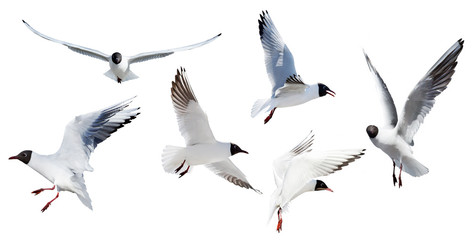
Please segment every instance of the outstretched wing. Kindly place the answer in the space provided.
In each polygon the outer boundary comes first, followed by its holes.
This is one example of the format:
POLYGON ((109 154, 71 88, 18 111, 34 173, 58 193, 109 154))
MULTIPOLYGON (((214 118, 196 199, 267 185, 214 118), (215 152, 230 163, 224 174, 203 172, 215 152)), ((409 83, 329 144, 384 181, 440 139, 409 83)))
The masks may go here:
POLYGON ((207 44, 213 41, 220 36, 221 36, 221 33, 214 37, 199 43, 177 48, 158 51, 149 52, 138 54, 129 58, 129 62, 130 64, 134 63, 141 62, 153 59, 165 57, 179 51, 190 50, 207 44))
POLYGON ((352 150, 340 150, 317 153, 311 152, 295 156, 291 161, 285 174, 280 195, 282 200, 280 205, 284 205, 300 194, 300 190, 310 181, 321 176, 325 176, 342 169, 345 166, 359 158, 364 154, 365 149, 354 149, 352 150))
POLYGON ((230 159, 225 159, 227 160, 206 164, 205 166, 212 171, 217 175, 238 186, 248 189, 252 189, 258 193, 262 193, 259 190, 255 189, 251 186, 246 178, 246 177, 239 168, 238 169, 230 159))
POLYGON ((310 152, 311 151, 310 147, 312 146, 314 139, 314 135, 313 131, 310 131, 310 132, 304 140, 302 141, 290 151, 282 156, 278 158, 273 161, 273 169, 274 179, 277 187, 279 187, 282 183, 284 178, 285 172, 286 172, 291 160, 296 156, 306 152, 310 152))
POLYGON ((83 172, 85 170, 91 171, 92 169, 88 163, 89 157, 97 146, 120 128, 129 123, 140 113, 136 111, 140 108, 126 109, 132 101, 133 98, 127 100, 102 110, 78 116, 73 119, 66 127, 62 144, 57 154, 65 156, 59 159, 68 160, 68 166, 77 173, 83 172))
POLYGON ((175 76, 175 81, 172 82, 171 95, 181 134, 184 138, 187 146, 193 145, 199 143, 212 143, 216 141, 209 125, 207 116, 203 111, 198 102, 188 81, 185 69, 181 68, 175 76))
POLYGON ((398 127, 398 133, 404 140, 412 145, 414 136, 423 122, 426 115, 429 113, 435 102, 435 97, 445 90, 450 81, 453 74, 454 74, 458 56, 462 50, 464 41, 460 39, 449 49, 445 53, 433 66, 417 84, 409 95, 404 107, 403 112, 398 127))
POLYGON ((384 111, 386 111, 385 115, 388 120, 388 124, 393 128, 397 125, 398 120, 397 111, 394 102, 388 89, 387 86, 383 80, 380 75, 372 64, 368 56, 364 51, 364 55, 366 59, 369 69, 373 74, 374 75, 377 89, 381 92, 382 101, 384 106, 384 111))
POLYGON ((55 39, 51 37, 45 35, 39 32, 33 28, 26 22, 22 20, 25 25, 34 33, 41 37, 50 41, 58 43, 66 46, 71 50, 75 52, 95 58, 108 62, 110 56, 97 50, 96 50, 81 46, 70 43, 55 39))
POLYGON ((272 87, 272 96, 275 96, 276 91, 286 83, 287 78, 295 74, 296 76, 296 73, 293 56, 287 46, 283 41, 279 33, 271 19, 267 11, 263 11, 258 21, 259 25, 259 33, 265 56, 265 62, 266 68, 272 87))

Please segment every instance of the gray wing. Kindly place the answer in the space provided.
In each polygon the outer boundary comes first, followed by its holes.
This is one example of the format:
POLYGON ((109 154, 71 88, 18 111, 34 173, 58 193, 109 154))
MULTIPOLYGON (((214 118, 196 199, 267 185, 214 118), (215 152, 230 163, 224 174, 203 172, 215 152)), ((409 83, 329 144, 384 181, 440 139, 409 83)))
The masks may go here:
POLYGON ((376 85, 379 90, 380 90, 384 107, 384 109, 386 112, 386 116, 388 120, 388 123, 392 128, 396 126, 398 121, 397 111, 393 100, 385 83, 375 68, 372 64, 368 56, 364 50, 364 53, 369 69, 373 74, 376 80, 376 85))
POLYGON ((253 188, 249 183, 245 176, 241 171, 240 169, 235 166, 233 162, 229 159, 226 159, 226 160, 218 162, 207 164, 205 166, 217 175, 238 186, 243 187, 241 188, 251 189, 261 194, 262 193, 258 190, 253 188))
POLYGON ((462 50, 464 41, 460 38, 452 47, 445 52, 445 54, 441 57, 418 83, 409 95, 404 107, 402 116, 401 116, 398 128, 399 135, 403 137, 404 140, 412 145, 414 136, 423 122, 426 115, 429 113, 435 102, 435 97, 445 90, 450 81, 453 74, 454 74, 458 56, 462 50))
POLYGON ((288 78, 293 75, 296 75, 296 71, 293 56, 277 30, 267 11, 263 11, 258 21, 259 25, 259 33, 265 57, 265 63, 267 72, 272 85, 272 96, 274 96, 277 89, 283 86, 288 78))
POLYGON ((179 51, 190 50, 207 44, 213 41, 220 36, 221 36, 221 33, 214 37, 199 43, 177 48, 158 51, 149 52, 138 54, 134 56, 130 57, 129 62, 130 64, 134 63, 141 62, 153 59, 165 57, 179 51))
POLYGON ((108 62, 110 60, 108 60, 110 56, 97 50, 92 49, 84 47, 70 43, 55 39, 51 37, 45 35, 39 32, 33 28, 26 22, 22 20, 25 25, 34 33, 41 37, 50 41, 58 43, 66 46, 71 50, 75 52, 95 58, 108 62))
POLYGON ((126 109, 132 101, 134 97, 102 110, 82 115, 76 117, 67 125, 61 147, 58 152, 58 154, 63 154, 67 156, 68 166, 74 169, 78 172, 91 169, 88 164, 88 160, 90 155, 98 145, 109 137, 120 128, 129 123, 139 115, 138 108, 126 109), (72 158, 69 156, 75 156, 72 158))
POLYGON ((187 146, 199 143, 212 143, 216 141, 209 124, 207 116, 200 106, 187 79, 187 75, 185 69, 181 67, 181 71, 177 70, 177 74, 175 76, 175 81, 172 82, 171 95, 181 134, 184 138, 187 146))

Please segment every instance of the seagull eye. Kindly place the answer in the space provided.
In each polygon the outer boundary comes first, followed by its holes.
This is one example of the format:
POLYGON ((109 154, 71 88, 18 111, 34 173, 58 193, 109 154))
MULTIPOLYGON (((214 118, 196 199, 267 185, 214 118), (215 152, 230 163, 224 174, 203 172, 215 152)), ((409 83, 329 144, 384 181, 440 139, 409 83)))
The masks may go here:
POLYGON ((27 157, 27 154, 25 153, 22 154, 23 157, 27 157))

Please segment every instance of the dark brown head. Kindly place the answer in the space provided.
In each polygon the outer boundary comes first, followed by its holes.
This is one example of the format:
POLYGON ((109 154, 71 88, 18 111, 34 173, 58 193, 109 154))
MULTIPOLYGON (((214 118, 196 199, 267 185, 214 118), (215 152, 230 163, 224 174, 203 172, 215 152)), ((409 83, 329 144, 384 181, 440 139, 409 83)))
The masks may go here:
POLYGON ((335 97, 335 92, 329 89, 325 84, 319 83, 318 84, 319 92, 319 96, 322 97, 326 95, 327 94, 331 95, 331 96, 335 97))
POLYGON ((320 180, 316 180, 316 184, 314 190, 315 191, 326 190, 332 192, 333 192, 324 182, 320 180))
POLYGON ((116 52, 112 54, 111 59, 112 57, 112 62, 116 64, 119 64, 122 60, 122 55, 118 52, 116 52))
POLYGON ((243 150, 237 145, 232 143, 230 144, 230 148, 231 156, 232 156, 238 153, 242 153, 240 152, 248 154, 248 152, 244 150, 243 150))
POLYGON ((32 151, 28 150, 25 150, 18 154, 18 155, 10 157, 9 160, 17 159, 18 160, 24 163, 24 164, 28 164, 30 160, 32 155, 32 151))
POLYGON ((379 129, 374 125, 370 125, 366 128, 367 134, 368 134, 370 138, 374 138, 378 135, 379 129))

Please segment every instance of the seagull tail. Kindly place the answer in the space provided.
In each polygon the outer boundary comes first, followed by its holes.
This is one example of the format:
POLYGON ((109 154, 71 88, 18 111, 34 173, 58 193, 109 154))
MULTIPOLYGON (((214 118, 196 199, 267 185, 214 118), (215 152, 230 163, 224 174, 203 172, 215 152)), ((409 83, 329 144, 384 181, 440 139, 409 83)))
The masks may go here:
POLYGON ((256 116, 264 109, 269 105, 270 101, 270 99, 258 99, 253 105, 252 109, 251 110, 251 117, 255 118, 254 117, 256 116))
POLYGON ((93 210, 90 197, 89 197, 85 183, 83 176, 83 174, 75 174, 75 175, 71 177, 71 179, 75 186, 76 190, 75 192, 81 202, 87 207, 91 210, 93 210))
POLYGON ((187 169, 187 164, 185 167, 181 167, 183 162, 185 161, 185 152, 186 152, 184 147, 180 147, 167 145, 164 149, 162 155, 162 164, 165 171, 169 173, 175 173, 176 169, 187 169))
POLYGON ((429 169, 420 163, 420 162, 413 158, 408 157, 402 161, 403 166, 402 169, 405 173, 406 172, 412 176, 417 177, 427 174, 429 171, 429 169))

